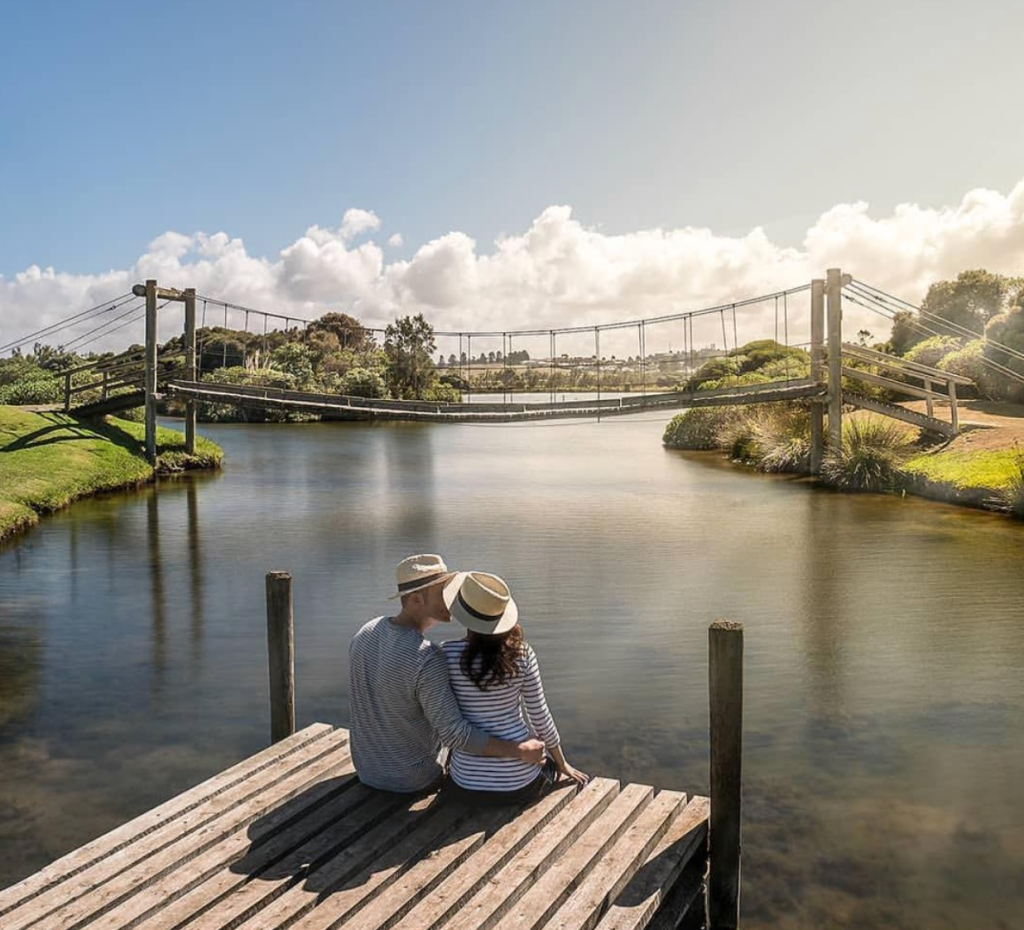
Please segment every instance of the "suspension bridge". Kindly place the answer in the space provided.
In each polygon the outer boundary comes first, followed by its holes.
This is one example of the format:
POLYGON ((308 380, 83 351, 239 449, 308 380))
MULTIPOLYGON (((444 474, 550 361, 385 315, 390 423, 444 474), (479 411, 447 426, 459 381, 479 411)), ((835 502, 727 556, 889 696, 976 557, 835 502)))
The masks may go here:
MULTIPOLYGON (((844 298, 891 321, 897 312, 919 310, 913 324, 929 334, 948 333, 949 322, 936 320, 913 306, 835 268, 824 277, 794 287, 720 305, 598 325, 492 331, 434 331, 435 340, 454 349, 445 368, 466 383, 496 358, 502 401, 467 398, 458 403, 368 397, 229 383, 201 367, 208 350, 196 336, 209 331, 207 315, 222 313, 224 333, 244 315, 243 332, 253 335, 265 356, 275 331, 308 331, 315 320, 244 306, 188 289, 166 288, 151 280, 97 308, 91 308, 20 340, 49 336, 63 327, 99 318, 102 323, 64 346, 77 351, 145 318, 145 349, 92 361, 64 372, 64 409, 79 416, 96 416, 145 406, 147 454, 154 458, 157 403, 165 399, 179 400, 185 407, 186 448, 194 449, 197 404, 202 403, 300 411, 329 418, 502 423, 537 420, 606 417, 698 407, 802 401, 808 406, 812 433, 812 472, 819 470, 826 443, 840 442, 843 406, 862 407, 948 438, 958 433, 957 388, 971 379, 844 341, 842 327, 844 298), (767 338, 781 347, 809 352, 810 375, 791 376, 788 365, 776 380, 703 390, 692 376, 707 357, 735 352, 740 346, 741 319, 744 335, 767 338), (539 346, 543 349, 529 365, 550 372, 548 399, 516 397, 500 376, 515 368, 515 347, 539 346), (184 326, 172 349, 159 351, 157 333, 161 311, 173 304, 184 305, 184 326), (557 400, 556 372, 587 371, 594 381, 584 399, 557 400), (683 389, 664 389, 649 377, 666 360, 689 377, 683 389), (878 399, 878 389, 927 402, 924 414, 878 399), (626 369, 634 376, 633 392, 609 396, 609 387, 626 369), (798 314, 809 338, 791 341, 791 317, 798 314), (625 359, 606 355, 610 346, 620 352, 634 336, 636 353, 625 359), (501 350, 474 360, 474 347, 499 344, 501 350), (938 406, 949 409, 948 419, 935 415, 938 406), (720 334, 723 352, 708 352, 708 345, 715 349, 720 334)), ((361 334, 373 338, 386 330, 360 326, 361 334)), ((221 369, 228 365, 227 339, 222 340, 221 369)))

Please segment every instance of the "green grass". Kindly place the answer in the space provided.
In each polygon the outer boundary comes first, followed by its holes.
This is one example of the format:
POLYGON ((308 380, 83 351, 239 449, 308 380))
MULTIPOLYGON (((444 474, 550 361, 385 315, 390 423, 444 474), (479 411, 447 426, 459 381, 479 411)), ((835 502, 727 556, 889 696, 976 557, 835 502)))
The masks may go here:
POLYGON ((969 452, 940 452, 918 456, 903 464, 903 470, 909 473, 919 475, 933 481, 947 483, 959 489, 978 488, 998 490, 1009 487, 1020 473, 1018 463, 1021 452, 1011 449, 969 452))
MULTIPOLYGON (((152 479, 155 471, 144 458, 142 424, 110 418, 104 421, 81 422, 63 413, 34 413, 8 406, 0 406, 0 540, 38 522, 38 514, 55 511, 82 497, 101 491, 138 486, 152 479)), ((213 443, 198 437, 196 456, 185 456, 184 436, 176 431, 158 428, 158 472, 165 473, 184 469, 218 467, 223 452, 213 443)))

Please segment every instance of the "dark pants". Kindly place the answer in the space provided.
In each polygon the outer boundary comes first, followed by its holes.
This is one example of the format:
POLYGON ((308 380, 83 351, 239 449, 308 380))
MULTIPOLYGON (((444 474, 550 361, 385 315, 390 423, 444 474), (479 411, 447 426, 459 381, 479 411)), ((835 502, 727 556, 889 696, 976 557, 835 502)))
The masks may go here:
POLYGON ((537 777, 524 787, 511 791, 490 791, 467 789, 458 785, 451 779, 450 774, 446 775, 440 791, 441 797, 447 800, 458 801, 479 805, 502 805, 529 802, 543 797, 557 783, 558 771, 553 759, 547 758, 539 770, 537 777))

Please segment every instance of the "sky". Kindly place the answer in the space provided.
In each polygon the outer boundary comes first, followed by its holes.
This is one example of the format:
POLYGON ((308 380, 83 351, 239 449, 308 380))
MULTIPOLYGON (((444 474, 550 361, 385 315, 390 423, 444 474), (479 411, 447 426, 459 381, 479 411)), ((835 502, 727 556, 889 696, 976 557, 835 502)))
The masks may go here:
POLYGON ((833 264, 916 301, 932 281, 978 265, 1009 273, 1024 271, 1024 134, 1017 113, 1024 80, 1024 6, 990 0, 829 4, 808 0, 688 2, 377 2, 69 2, 0 0, 5 52, 0 59, 0 343, 114 295, 147 276, 248 305, 309 315, 340 308, 374 324, 420 309, 440 328, 508 328, 605 322, 725 301, 805 282, 833 264))

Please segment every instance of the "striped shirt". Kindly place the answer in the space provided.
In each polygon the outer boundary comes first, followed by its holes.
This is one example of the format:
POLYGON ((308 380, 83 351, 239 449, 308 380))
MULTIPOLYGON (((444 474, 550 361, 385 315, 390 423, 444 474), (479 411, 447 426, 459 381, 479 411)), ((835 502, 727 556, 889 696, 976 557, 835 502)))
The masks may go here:
POLYGON ((441 648, 412 629, 394 624, 381 616, 364 624, 350 643, 350 748, 359 780, 372 787, 395 792, 417 792, 436 782, 443 773, 438 758, 442 745, 479 752, 487 745, 487 734, 472 727, 461 715, 449 683, 446 663, 441 648))
MULTIPOLYGON (((517 661, 518 674, 501 685, 480 689, 466 676, 461 667, 461 657, 467 644, 465 640, 452 640, 443 644, 451 685, 463 716, 468 722, 496 738, 520 742, 530 737, 531 731, 551 749, 560 743, 559 734, 546 703, 537 659, 531 647, 524 643, 523 653, 517 661)), ((450 776, 459 787, 481 791, 514 791, 531 783, 541 770, 536 766, 517 759, 479 756, 470 749, 453 748, 450 758, 450 776)))

